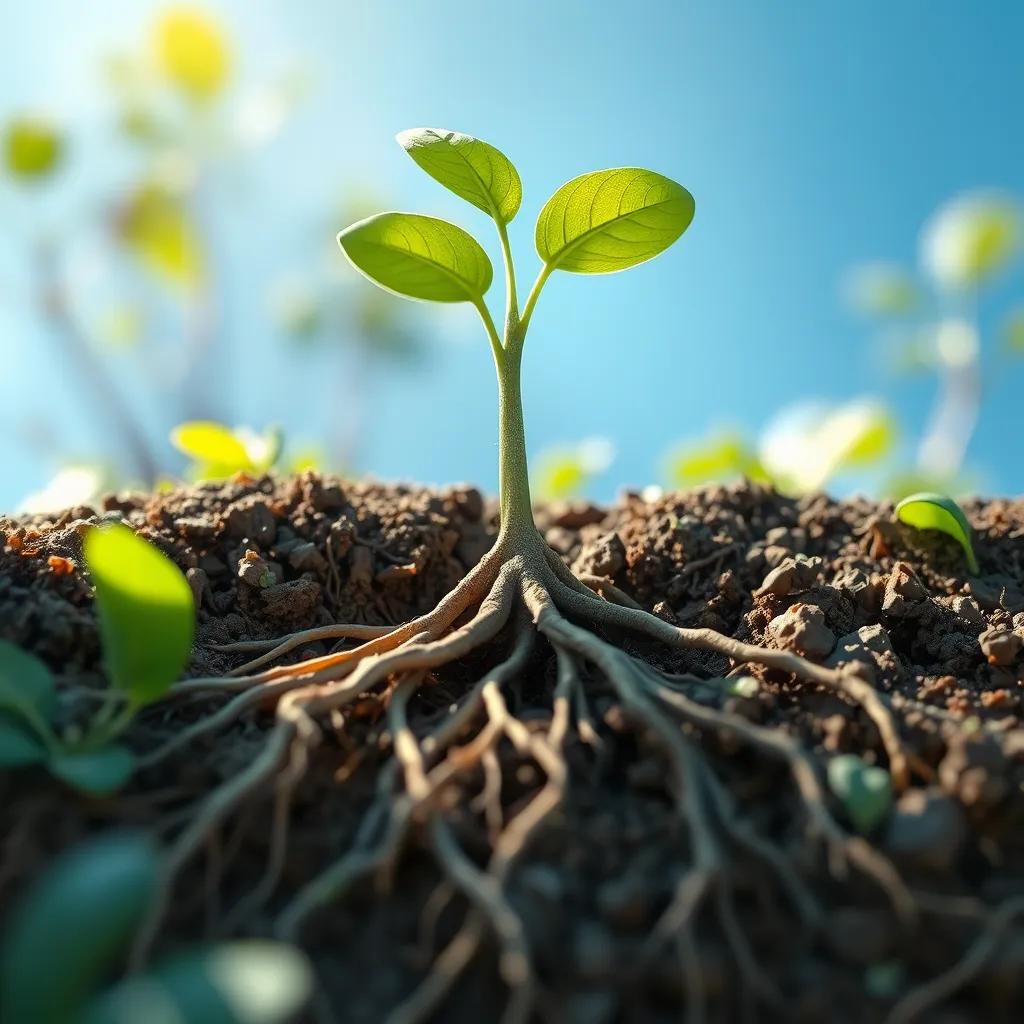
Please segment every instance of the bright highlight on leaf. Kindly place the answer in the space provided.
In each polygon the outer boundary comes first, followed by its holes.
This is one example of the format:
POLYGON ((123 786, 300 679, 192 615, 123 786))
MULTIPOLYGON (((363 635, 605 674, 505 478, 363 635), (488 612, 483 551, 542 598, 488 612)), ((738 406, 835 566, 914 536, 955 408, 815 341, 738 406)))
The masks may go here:
POLYGON ((211 476, 229 475, 236 471, 254 468, 248 449, 230 428, 212 421, 190 421, 180 425, 171 432, 170 438, 172 443, 179 451, 195 460, 200 465, 223 470, 222 474, 214 471, 211 476))
POLYGON ((892 805, 892 783, 889 773, 880 767, 867 765, 858 756, 850 754, 831 758, 828 767, 829 786, 842 803, 847 814, 856 829, 863 834, 871 833, 886 817, 892 805))
POLYGON ((153 48, 157 65, 168 81, 194 100, 208 100, 221 91, 230 71, 230 56, 228 44, 222 29, 209 17, 199 10, 187 7, 177 7, 165 13, 156 24, 153 37, 153 48))
POLYGON ((63 139, 56 126, 44 118, 24 116, 11 120, 6 127, 3 141, 5 166, 13 176, 26 180, 40 179, 56 168, 63 154, 63 139))
POLYGON ((401 296, 427 301, 480 303, 493 280, 493 269, 488 257, 478 242, 464 230, 446 221, 421 215, 402 213, 383 213, 358 222, 338 234, 338 241, 343 251, 355 268, 377 285, 401 296))
POLYGON ((418 128, 400 132, 396 139, 415 162, 432 177, 454 193, 506 225, 516 216, 522 199, 522 188, 519 175, 509 159, 494 147, 471 136, 442 129, 418 128))
POLYGON ((894 514, 898 520, 917 529, 938 530, 955 539, 963 548, 970 572, 977 574, 980 570, 973 550, 971 526, 962 510, 954 500, 942 494, 927 492, 921 492, 906 497, 897 504, 894 514))
POLYGON ((580 496, 595 476, 606 471, 614 460, 615 454, 614 445, 605 437, 591 437, 583 440, 574 446, 553 448, 541 453, 537 460, 537 469, 534 487, 538 499, 547 501, 564 500, 580 496))
POLYGON ((118 525, 88 531, 84 544, 85 558, 95 586, 105 661, 113 685, 126 692, 137 707, 160 697, 179 677, 189 657, 194 629, 195 612, 191 588, 175 563, 128 528, 118 525))
POLYGON ((159 865, 157 853, 147 839, 129 834, 116 834, 93 840, 60 856, 31 890, 12 919, 0 958, 0 1021, 59 1024, 77 1019, 83 1003, 112 969, 147 912, 157 884, 159 865))
POLYGON ((548 268, 576 273, 597 274, 620 271, 652 259, 678 239, 692 221, 695 209, 693 197, 679 184, 657 173, 637 168, 618 168, 584 174, 563 185, 548 201, 540 213, 536 228, 537 252, 548 268))

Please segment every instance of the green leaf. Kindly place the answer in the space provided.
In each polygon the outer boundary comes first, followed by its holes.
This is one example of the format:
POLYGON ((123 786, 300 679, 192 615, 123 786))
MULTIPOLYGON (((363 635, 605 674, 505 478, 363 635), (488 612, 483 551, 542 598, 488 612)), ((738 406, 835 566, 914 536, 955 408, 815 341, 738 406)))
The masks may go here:
POLYGON ((547 267, 577 273, 596 274, 618 272, 652 259, 678 239, 692 221, 695 209, 693 197, 679 184, 657 173, 637 168, 618 168, 584 174, 563 185, 549 200, 540 213, 536 228, 536 248, 547 267))
POLYGON ((0 640, 0 705, 15 709, 19 706, 33 708, 47 721, 51 720, 56 710, 57 702, 54 680, 49 669, 40 659, 9 642, 0 640))
POLYGON ((180 675, 189 657, 194 629, 195 614, 192 591, 184 576, 174 563, 152 545, 137 536, 126 526, 89 529, 84 542, 85 556, 95 587, 106 664, 114 685, 127 692, 135 704, 141 705, 159 698, 180 675))
POLYGON ((852 755, 839 755, 831 759, 828 766, 828 778, 831 789, 843 804, 845 811, 857 830, 865 835, 872 832, 887 815, 892 803, 892 788, 889 773, 880 767, 867 765, 858 756, 852 755))
POLYGON ((401 132, 395 138, 419 166, 448 189, 502 223, 510 223, 520 208, 522 196, 521 180, 511 161, 496 148, 469 135, 442 129, 418 128, 401 132))
POLYGON ((5 162, 8 170, 16 177, 26 180, 40 179, 55 169, 63 155, 64 143, 62 135, 52 123, 40 117, 20 117, 12 120, 6 127, 3 141, 5 162))
POLYGON ((72 787, 93 796, 105 796, 117 791, 132 777, 137 761, 130 749, 117 745, 110 745, 93 750, 83 751, 67 750, 52 756, 48 766, 51 773, 72 787))
POLYGON ((46 762, 48 752, 46 746, 30 729, 23 721, 6 712, 0 712, 0 769, 22 768, 46 762))
POLYGON ((156 851, 147 838, 121 833, 100 837, 61 855, 34 886, 11 920, 0 956, 0 1020, 38 1024, 68 1024, 119 958, 149 908, 158 881, 159 863, 156 851))
POLYGON ((339 245, 355 268, 380 287, 402 296, 426 301, 479 303, 491 284, 494 269, 480 244, 461 228, 445 221, 420 215, 390 212, 370 217, 343 230, 338 236, 339 245))
POLYGON ((179 451, 201 463, 247 469, 252 467, 252 461, 244 443, 230 428, 214 421, 189 421, 175 427, 170 436, 171 442, 179 451))
POLYGON ((78 1024, 136 1024, 143 1020, 181 1022, 185 1024, 285 1024, 305 1005, 312 991, 312 973, 306 958, 293 947, 269 941, 248 940, 224 944, 169 960, 150 973, 122 981, 90 1007, 78 1024))
POLYGON ((948 496, 930 492, 919 492, 906 497, 897 504, 895 511, 896 518, 902 522, 917 529, 928 529, 940 531, 955 539, 963 548, 970 573, 978 574, 980 570, 973 549, 971 537, 971 526, 959 505, 948 496))

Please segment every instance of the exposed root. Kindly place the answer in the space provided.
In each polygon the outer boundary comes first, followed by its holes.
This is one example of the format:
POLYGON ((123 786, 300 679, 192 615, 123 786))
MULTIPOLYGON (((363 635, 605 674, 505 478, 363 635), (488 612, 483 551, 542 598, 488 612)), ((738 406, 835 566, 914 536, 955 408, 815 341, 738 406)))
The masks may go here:
MULTIPOLYGON (((539 539, 511 555, 502 541, 433 612, 391 629, 343 625, 299 632, 280 642, 220 646, 221 651, 263 652, 225 679, 193 679, 174 688, 176 694, 234 694, 223 706, 144 759, 150 765, 202 737, 227 728, 243 714, 276 701, 276 724, 255 762, 211 794, 169 847, 165 887, 135 951, 137 963, 156 934, 176 874, 232 813, 278 777, 268 865, 261 881, 229 916, 236 923, 271 899, 285 858, 291 793, 305 773, 309 747, 320 739, 319 719, 337 724, 347 705, 371 693, 386 706, 392 756, 379 770, 376 793, 348 850, 293 896, 277 917, 276 933, 294 942, 311 915, 325 909, 369 875, 390 879, 407 847, 428 845, 449 886, 467 899, 471 907, 460 929, 430 965, 420 983, 388 1018, 394 1024, 415 1024, 435 1014, 490 933, 498 943, 501 975, 509 994, 503 1021, 524 1024, 535 1011, 539 990, 527 930, 508 893, 511 875, 536 835, 556 819, 570 783, 566 749, 575 737, 596 749, 602 744, 581 669, 603 678, 628 721, 651 737, 667 757, 669 786, 686 835, 687 861, 646 945, 649 958, 669 946, 680 958, 689 1021, 708 1017, 697 936, 712 917, 737 966, 743 1007, 780 1006, 783 998, 767 976, 736 914, 737 891, 747 891, 737 854, 766 864, 805 930, 816 931, 825 919, 820 902, 788 853, 760 831, 716 774, 705 743, 726 734, 788 769, 806 817, 808 838, 822 842, 837 876, 851 864, 881 887, 905 922, 913 922, 917 904, 888 860, 862 838, 848 834, 832 815, 813 755, 786 733, 722 711, 706 683, 692 676, 667 676, 598 635, 594 629, 631 631, 674 647, 712 651, 738 663, 755 662, 840 694, 862 707, 878 728, 897 790, 908 782, 908 761, 890 712, 871 684, 854 669, 830 670, 789 652, 759 648, 707 630, 677 628, 653 617, 606 580, 575 577, 539 539), (439 670, 500 638, 508 636, 508 654, 432 721, 416 716, 416 698, 439 670), (549 721, 525 723, 515 712, 519 682, 538 634, 546 638, 557 658, 549 721), (501 799, 508 758, 533 763, 545 779, 511 817, 501 799), (481 864, 468 854, 453 826, 452 804, 465 809, 490 844, 489 856, 481 864), (290 665, 266 667, 307 642, 327 639, 356 639, 358 646, 290 665)), ((974 953, 910 1007, 927 1006, 968 977, 981 953, 974 953)))

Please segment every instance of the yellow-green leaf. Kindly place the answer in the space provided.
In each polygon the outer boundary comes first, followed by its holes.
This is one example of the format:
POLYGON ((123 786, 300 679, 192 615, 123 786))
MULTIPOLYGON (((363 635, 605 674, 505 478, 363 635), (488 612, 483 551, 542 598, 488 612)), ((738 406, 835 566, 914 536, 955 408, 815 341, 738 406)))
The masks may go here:
POLYGON ((510 160, 493 146, 466 134, 435 128, 416 128, 398 133, 397 141, 417 164, 445 187, 502 223, 511 222, 520 207, 522 196, 521 180, 510 160))
POLYGON ((831 789, 842 802, 847 815, 858 831, 865 834, 872 832, 887 816, 892 804, 892 785, 889 773, 880 767, 868 765, 854 754, 835 756, 828 763, 828 778, 831 789))
POLYGON ((121 237, 129 250, 147 269, 170 285, 180 288, 191 289, 198 285, 204 275, 205 261, 202 243, 188 211, 178 198, 161 187, 148 185, 141 188, 129 201, 120 220, 121 237))
POLYGON ((179 451, 200 463, 231 467, 227 475, 236 471, 253 469, 253 462, 245 445, 235 432, 222 424, 212 421, 190 421, 181 424, 172 431, 170 437, 172 443, 179 451))
POLYGON ((390 212, 370 217, 347 228, 338 235, 339 244, 354 267, 378 286, 401 296, 427 301, 479 303, 492 282, 493 269, 489 259, 479 243, 464 230, 451 223, 424 215, 390 212))
POLYGON ((897 504, 895 514, 900 521, 917 529, 928 529, 940 531, 955 539, 963 548, 970 572, 977 574, 980 570, 972 546, 971 527, 963 511, 953 499, 941 494, 929 492, 921 492, 906 497, 897 504))
POLYGON ((4 135, 4 154, 6 167, 13 176, 27 180, 41 178, 55 169, 61 158, 63 150, 63 138, 54 124, 41 117, 22 116, 11 120, 6 127, 4 135))
POLYGON ((158 698, 178 679, 189 657, 194 629, 195 612, 191 588, 180 570, 167 556, 123 525, 89 529, 84 542, 85 559, 94 582, 105 661, 113 684, 128 693, 134 704, 142 705, 158 698))
POLYGON ((164 13, 156 23, 153 36, 153 49, 157 65, 168 81, 192 98, 198 100, 208 100, 222 90, 230 71, 230 50, 224 32, 213 20, 199 10, 184 6, 173 8, 164 13))
POLYGON ((676 241, 692 221, 695 209, 693 197, 681 185, 655 172, 637 168, 617 168, 588 173, 575 178, 557 190, 541 211, 536 228, 537 252, 548 267, 576 273, 597 274, 620 271, 652 259, 676 241))

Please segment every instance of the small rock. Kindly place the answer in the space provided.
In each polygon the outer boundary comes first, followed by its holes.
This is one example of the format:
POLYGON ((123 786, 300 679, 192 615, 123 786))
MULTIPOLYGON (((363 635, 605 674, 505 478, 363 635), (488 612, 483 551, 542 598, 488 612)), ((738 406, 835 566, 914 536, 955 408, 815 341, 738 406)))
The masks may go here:
POLYGON ((594 537, 585 543, 574 565, 574 572, 609 578, 613 578, 626 565, 626 549, 618 533, 610 532, 594 537))
POLYGON ((883 835, 883 845, 890 854, 915 866, 938 871, 948 871, 953 867, 966 839, 967 832, 965 816, 960 805, 936 787, 909 789, 900 796, 890 817, 883 835))
POLYGON ((997 626, 985 630, 978 638, 979 645, 989 664, 1001 666, 1007 666, 1013 663, 1024 646, 1024 640, 1016 633, 1004 627, 997 626))
POLYGON ((797 558, 786 558, 768 573, 759 589, 754 592, 754 597, 762 597, 770 594, 777 597, 783 597, 808 590, 815 585, 821 570, 822 560, 818 557, 808 559, 801 556, 797 558))
POLYGON ((781 648, 791 650, 810 658, 823 658, 830 654, 835 644, 835 636, 827 626, 824 614, 820 608, 805 604, 796 604, 772 620, 769 628, 777 643, 781 648))
POLYGON ((202 607, 203 598, 209 586, 209 579, 205 571, 201 568, 189 568, 186 572, 186 578, 192 591, 194 603, 197 610, 202 607))
POLYGON ((290 582, 277 584, 261 591, 260 599, 265 617, 282 627, 301 628, 309 624, 322 599, 322 588, 315 580, 301 579, 290 582))
POLYGON ((987 622, 976 600, 969 596, 958 595, 952 598, 951 606, 954 612, 961 618, 973 626, 983 627, 987 622))
POLYGON ((831 585, 837 589, 849 593, 860 607, 866 612, 873 613, 880 610, 884 587, 876 577, 869 576, 865 571, 854 567, 847 567, 836 574, 831 585))
POLYGON ((293 547, 288 554, 288 560, 291 567, 301 572, 310 571, 318 573, 327 571, 327 561, 320 552, 316 544, 309 542, 303 542, 293 547))
POLYGON ((267 561, 256 551, 252 549, 248 549, 238 563, 237 572, 238 578, 248 585, 257 588, 269 588, 280 582, 283 577, 280 573, 280 568, 267 561))
POLYGON ((852 633, 846 634, 838 640, 835 649, 825 663, 830 667, 835 667, 852 662, 858 662, 885 672, 898 670, 899 663, 887 631, 881 624, 866 625, 852 633))
POLYGON ((899 561, 894 566, 886 582, 882 605, 882 610, 889 615, 897 618, 904 615, 915 606, 927 601, 929 594, 908 563, 899 561))
POLYGON ((997 741, 993 737, 977 732, 966 733, 960 730, 951 736, 947 752, 939 766, 938 777, 944 791, 960 800, 965 807, 985 809, 995 806, 1006 794, 1008 783, 1006 776, 1007 763, 997 741))
POLYGON ((229 535, 237 540, 250 539, 265 547, 273 542, 276 532, 276 521, 266 498, 260 495, 249 495, 234 504, 227 513, 226 524, 229 535))

